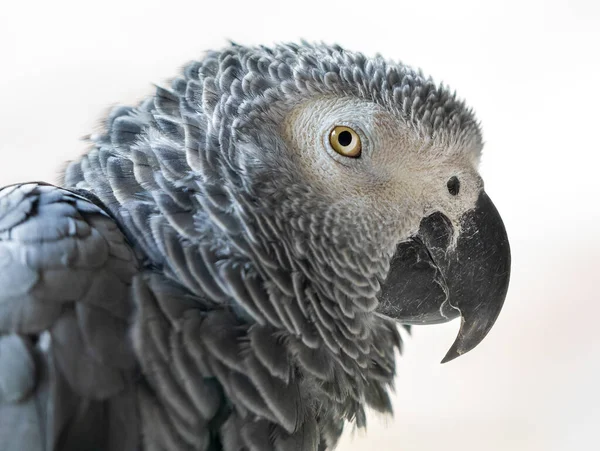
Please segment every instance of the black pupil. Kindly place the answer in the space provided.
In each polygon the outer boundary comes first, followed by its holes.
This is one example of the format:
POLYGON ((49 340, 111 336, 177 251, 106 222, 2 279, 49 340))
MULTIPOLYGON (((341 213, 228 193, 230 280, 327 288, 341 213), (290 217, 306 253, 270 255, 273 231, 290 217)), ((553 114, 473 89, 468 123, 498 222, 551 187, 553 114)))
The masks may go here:
POLYGON ((342 131, 339 135, 338 140, 339 144, 344 147, 349 146, 352 141, 352 134, 348 131, 342 131))
POLYGON ((448 180, 447 185, 448 190, 450 194, 455 196, 459 193, 460 187, 460 182, 459 180, 455 175, 448 180))

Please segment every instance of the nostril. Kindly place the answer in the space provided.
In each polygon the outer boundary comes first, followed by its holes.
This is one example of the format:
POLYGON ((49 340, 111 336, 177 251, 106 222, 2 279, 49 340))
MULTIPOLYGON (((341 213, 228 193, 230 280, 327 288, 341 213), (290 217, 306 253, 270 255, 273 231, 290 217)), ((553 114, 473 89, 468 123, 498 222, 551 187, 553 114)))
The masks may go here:
POLYGON ((448 180, 447 185, 448 190, 450 194, 454 196, 458 195, 458 194, 460 190, 460 182, 459 180, 455 175, 448 180))

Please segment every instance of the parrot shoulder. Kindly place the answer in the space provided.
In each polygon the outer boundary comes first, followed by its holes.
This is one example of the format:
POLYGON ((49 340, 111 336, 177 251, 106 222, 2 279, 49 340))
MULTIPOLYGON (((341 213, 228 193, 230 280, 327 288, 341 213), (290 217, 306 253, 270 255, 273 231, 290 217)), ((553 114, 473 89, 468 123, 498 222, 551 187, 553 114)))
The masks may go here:
POLYGON ((136 362, 128 337, 132 305, 130 290, 133 277, 138 271, 138 261, 117 224, 104 209, 81 194, 42 183, 27 183, 0 188, 0 440, 5 450, 72 449, 88 449, 85 444, 104 443, 110 449, 134 449, 138 437, 131 419, 136 417, 134 392, 131 388, 136 369, 136 362), (117 410, 122 424, 111 424, 117 410))

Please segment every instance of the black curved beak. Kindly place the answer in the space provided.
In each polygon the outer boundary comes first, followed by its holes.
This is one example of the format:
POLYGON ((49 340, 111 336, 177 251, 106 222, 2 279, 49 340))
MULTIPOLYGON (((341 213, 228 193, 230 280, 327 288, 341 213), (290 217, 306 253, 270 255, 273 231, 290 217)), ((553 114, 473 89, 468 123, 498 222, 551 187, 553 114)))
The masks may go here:
POLYGON ((409 240, 399 244, 392 260, 390 270, 379 295, 380 304, 377 311, 402 323, 415 325, 443 323, 461 315, 461 326, 456 340, 442 361, 447 362, 471 350, 483 340, 494 324, 500 312, 508 289, 510 274, 510 248, 505 228, 499 213, 486 193, 482 191, 474 209, 467 212, 460 218, 460 228, 456 238, 453 227, 446 216, 436 212, 422 220, 418 234, 409 240))

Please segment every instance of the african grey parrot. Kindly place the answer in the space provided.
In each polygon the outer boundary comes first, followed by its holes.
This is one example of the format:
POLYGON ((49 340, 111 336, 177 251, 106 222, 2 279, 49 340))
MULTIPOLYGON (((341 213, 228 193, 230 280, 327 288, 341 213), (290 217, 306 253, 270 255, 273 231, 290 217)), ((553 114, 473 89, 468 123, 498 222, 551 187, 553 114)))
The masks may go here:
POLYGON ((474 348, 490 330, 500 311, 509 283, 510 255, 506 231, 477 171, 482 145, 481 131, 472 111, 443 86, 404 65, 330 46, 303 43, 251 48, 233 44, 186 66, 182 75, 135 107, 115 107, 84 156, 69 164, 59 187, 43 183, 26 183, 2 188, 0 195, 0 447, 4 451, 72 450, 195 450, 252 451, 333 449, 347 420, 364 427, 366 406, 385 413, 392 411, 389 395, 395 372, 395 351, 402 345, 397 324, 431 324, 463 317, 459 334, 445 362, 474 348))

